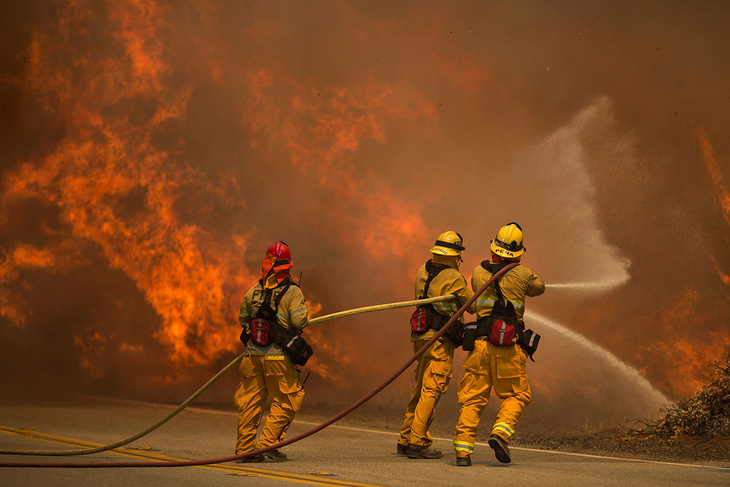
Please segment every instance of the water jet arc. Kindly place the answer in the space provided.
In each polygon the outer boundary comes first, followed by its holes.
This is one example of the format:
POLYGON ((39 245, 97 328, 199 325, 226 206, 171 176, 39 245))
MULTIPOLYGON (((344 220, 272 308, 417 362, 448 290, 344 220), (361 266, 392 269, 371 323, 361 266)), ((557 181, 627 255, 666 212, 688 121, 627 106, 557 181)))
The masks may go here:
POLYGON ((545 285, 546 289, 564 289, 576 291, 592 291, 592 292, 611 289, 625 284, 630 279, 629 275, 625 277, 601 281, 587 282, 577 282, 555 283, 547 284, 545 285))
POLYGON ((525 320, 535 321, 555 332, 567 338, 581 347, 604 360, 614 368, 633 381, 639 386, 653 399, 664 404, 673 402, 651 385, 651 383, 634 368, 622 361, 612 353, 606 349, 596 344, 585 337, 546 317, 532 311, 526 311, 525 316, 525 320))

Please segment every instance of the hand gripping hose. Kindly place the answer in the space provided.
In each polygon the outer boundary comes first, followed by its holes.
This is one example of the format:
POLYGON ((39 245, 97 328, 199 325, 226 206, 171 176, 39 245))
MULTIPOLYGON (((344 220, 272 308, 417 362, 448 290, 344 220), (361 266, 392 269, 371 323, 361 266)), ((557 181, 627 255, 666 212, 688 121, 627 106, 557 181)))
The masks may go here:
MULTIPOLYGON (((356 402, 330 419, 311 429, 297 436, 268 447, 232 456, 212 459, 171 462, 121 462, 87 463, 42 463, 20 462, 0 462, 0 467, 83 468, 142 467, 176 467, 206 465, 227 462, 250 457, 280 448, 299 441, 320 431, 346 416, 376 395, 396 379, 432 345, 444 334, 447 330, 488 287, 495 280, 518 264, 514 263, 503 267, 481 286, 468 301, 455 313, 439 331, 399 369, 387 380, 356 402)), ((243 354, 241 354, 183 403, 170 415, 154 425, 128 439, 114 444, 87 450, 73 450, 68 452, 50 451, 46 452, 36 451, 24 454, 44 455, 55 454, 74 455, 100 452, 119 447, 143 436, 165 423, 188 405, 208 387, 242 359, 243 354)), ((391 303, 384 305, 374 306, 341 312, 319 318, 317 323, 338 317, 384 309, 389 309, 406 306, 402 303, 391 303)), ((406 302, 410 305, 452 299, 451 296, 406 302)), ((0 454, 20 453, 12 450, 7 451, 0 450, 0 454)), ((309 324, 316 323, 314 318, 309 324)))

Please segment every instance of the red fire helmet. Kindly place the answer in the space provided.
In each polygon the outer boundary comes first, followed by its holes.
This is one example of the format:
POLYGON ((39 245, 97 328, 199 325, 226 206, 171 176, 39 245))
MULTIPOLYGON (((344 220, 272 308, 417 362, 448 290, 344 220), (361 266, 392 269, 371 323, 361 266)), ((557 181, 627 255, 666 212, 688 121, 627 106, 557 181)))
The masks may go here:
POLYGON ((291 255, 289 247, 282 241, 278 241, 272 245, 267 249, 267 255, 272 255, 276 257, 276 260, 286 260, 291 261, 291 255))

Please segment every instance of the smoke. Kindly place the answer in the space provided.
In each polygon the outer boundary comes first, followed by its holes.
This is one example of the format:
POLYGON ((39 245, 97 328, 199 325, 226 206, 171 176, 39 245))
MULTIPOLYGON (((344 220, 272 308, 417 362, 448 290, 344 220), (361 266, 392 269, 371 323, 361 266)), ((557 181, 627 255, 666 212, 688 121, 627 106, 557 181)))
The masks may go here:
MULTIPOLYGON (((556 286, 527 306, 591 340, 637 370, 666 395, 688 395, 700 384, 704 364, 730 345, 728 288, 730 269, 727 176, 730 68, 725 59, 727 7, 721 4, 501 3, 478 4, 203 2, 192 3, 112 2, 77 3, 3 2, 0 47, 0 158, 0 326, 3 334, 1 366, 23 369, 5 381, 167 400, 180 398, 239 353, 237 314, 242 297, 257 278, 264 249, 279 239, 292 247, 294 270, 313 309, 326 313, 377 303, 411 299, 414 274, 437 235, 448 228, 463 233, 467 250, 461 271, 466 275, 488 255, 489 242, 502 224, 517 220, 525 230, 525 263, 550 283, 614 283, 589 293, 556 286)), ((346 401, 385 378, 410 355, 406 309, 313 326, 307 333, 317 351, 308 385, 312 397, 346 401)), ((633 385, 606 371, 607 364, 529 322, 544 337, 530 376, 546 417, 579 399, 586 409, 566 416, 566 422, 614 422, 657 406, 650 397, 625 406, 633 385), (607 375, 616 402, 608 404, 592 377, 607 375)), ((405 377, 378 400, 400 408, 410 383, 405 377)), ((227 403, 230 391, 222 390, 215 399, 227 403)))

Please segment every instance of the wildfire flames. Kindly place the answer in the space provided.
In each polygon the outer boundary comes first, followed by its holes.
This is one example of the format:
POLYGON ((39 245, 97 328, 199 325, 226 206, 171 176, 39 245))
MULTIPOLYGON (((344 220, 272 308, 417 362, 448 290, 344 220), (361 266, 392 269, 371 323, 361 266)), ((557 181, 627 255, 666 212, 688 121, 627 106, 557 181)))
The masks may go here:
MULTIPOLYGON (((269 157, 287 157, 293 171, 306 176, 331 198, 353 201, 357 210, 341 223, 342 242, 378 258, 385 252, 402 258, 414 244, 427 238, 418 203, 405 201, 385 186, 375 187, 351 167, 350 158, 367 141, 384 142, 387 124, 434 118, 433 107, 402 87, 373 83, 354 88, 317 88, 312 82, 300 82, 276 66, 248 66, 222 76, 224 69, 211 54, 221 54, 217 45, 196 45, 204 66, 181 59, 183 45, 164 45, 162 39, 181 35, 171 21, 171 7, 149 2, 113 2, 106 4, 70 3, 57 6, 58 19, 49 32, 35 29, 27 46, 27 73, 13 80, 52 118, 55 140, 4 175, 1 218, 6 225, 32 201, 56 213, 41 224, 37 236, 43 244, 27 244, 18 239, 5 245, 2 280, 2 316, 17 326, 24 326, 32 315, 13 288, 31 269, 60 274, 85 265, 86 253, 101 253, 109 266, 130 278, 161 320, 154 333, 174 364, 210 365, 223 353, 237 351, 236 313, 243 293, 258 278, 251 263, 274 236, 258 237, 242 222, 234 222, 223 234, 205 221, 219 213, 242 213, 248 205, 252 187, 258 186, 276 212, 275 200, 288 197, 291 190, 277 187, 278 171, 264 167, 254 180, 251 172, 225 168, 212 177, 177 128, 189 122, 196 90, 204 83, 212 84, 211 90, 236 90, 235 129, 247 135, 250 146, 269 157), (93 26, 103 23, 111 34, 99 37, 93 26), (270 155, 280 149, 285 156, 270 155)), ((121 351, 138 352, 140 347, 125 342, 112 346, 108 338, 89 328, 73 338, 82 368, 95 375, 104 375, 97 367, 108 347, 119 346, 121 351)), ((309 334, 323 357, 342 365, 341 354, 315 330, 309 334)), ((336 380, 330 367, 317 357, 311 367, 327 379, 336 380)), ((195 12, 215 15, 216 5, 195 4, 195 12)), ((207 37, 215 40, 214 25, 201 25, 207 37)), ((312 315, 321 309, 314 296, 309 293, 312 315)), ((236 155, 233 165, 246 163, 236 155)))
MULTIPOLYGON (((105 380, 119 368, 153 357, 156 370, 146 372, 172 384, 186 380, 189 370, 210 370, 241 351, 236 318, 242 297, 257 278, 265 247, 279 238, 290 244, 312 315, 383 302, 412 299, 412 279, 437 234, 451 228, 466 235, 465 276, 487 255, 488 243, 499 225, 517 219, 528 229, 526 263, 549 281, 600 280, 606 272, 624 273, 629 260, 632 282, 606 296, 569 305, 579 311, 569 314, 547 294, 533 304, 614 350, 665 392, 689 394, 700 385, 702 365, 728 349, 730 197, 725 183, 727 144, 712 148, 718 124, 699 129, 700 153, 706 168, 690 193, 714 198, 680 201, 714 222, 706 230, 677 216, 649 226, 654 254, 663 258, 688 249, 673 239, 680 227, 705 249, 695 265, 665 280, 665 265, 647 259, 646 242, 636 238, 641 226, 654 206, 649 193, 674 203, 676 188, 650 184, 662 170, 649 170, 640 145, 654 142, 630 138, 627 127, 645 120, 626 95, 587 88, 569 102, 557 90, 553 70, 527 57, 510 33, 486 27, 509 16, 504 6, 368 6, 356 4, 178 3, 129 1, 7 4, 6 53, 1 75, 5 156, 0 178, 0 325, 12 335, 10 361, 32 348, 65 357, 65 372, 105 380), (493 46, 500 35, 516 50, 509 58, 493 46), (643 324, 635 347, 631 323, 643 324), (42 337, 48 330, 59 342, 42 337), (589 111, 583 107, 602 95, 589 111)), ((308 368, 325 382, 348 389, 357 377, 380 377, 407 356, 409 346, 402 314, 364 318, 351 325, 312 326, 305 335, 317 351, 308 368)), ((551 62, 577 86, 593 86, 595 74, 573 73, 556 57, 551 62)), ((666 186, 682 171, 664 167, 666 186)), ((696 155, 696 139, 680 149, 696 155)), ((561 381, 544 371, 544 385, 561 381)), ((553 387, 536 387, 548 397, 553 387)), ((537 24, 529 31, 547 35, 537 24)))

